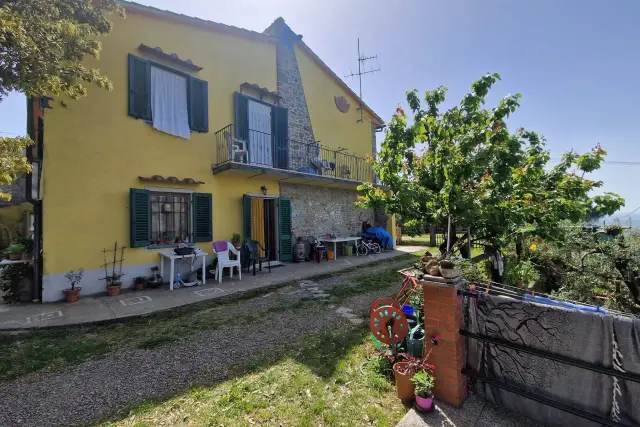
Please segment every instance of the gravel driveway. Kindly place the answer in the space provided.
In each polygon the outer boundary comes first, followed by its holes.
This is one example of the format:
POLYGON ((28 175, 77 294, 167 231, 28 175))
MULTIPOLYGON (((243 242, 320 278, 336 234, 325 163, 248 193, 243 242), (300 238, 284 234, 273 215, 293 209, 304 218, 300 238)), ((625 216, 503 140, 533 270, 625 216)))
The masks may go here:
POLYGON ((409 263, 405 260, 387 263, 315 281, 305 280, 272 293, 214 308, 240 314, 256 313, 256 320, 247 324, 226 327, 192 336, 176 343, 147 350, 135 349, 112 354, 101 360, 90 361, 61 372, 32 374, 0 386, 0 426, 64 426, 85 425, 129 407, 145 399, 154 398, 165 398, 181 393, 190 386, 214 384, 227 378, 231 368, 241 362, 251 360, 252 356, 299 339, 307 334, 343 327, 354 327, 366 314, 372 301, 381 296, 387 296, 398 286, 354 296, 334 305, 324 301, 335 286, 356 286, 355 277, 405 266, 409 263), (278 311, 303 299, 320 300, 289 310, 278 311))

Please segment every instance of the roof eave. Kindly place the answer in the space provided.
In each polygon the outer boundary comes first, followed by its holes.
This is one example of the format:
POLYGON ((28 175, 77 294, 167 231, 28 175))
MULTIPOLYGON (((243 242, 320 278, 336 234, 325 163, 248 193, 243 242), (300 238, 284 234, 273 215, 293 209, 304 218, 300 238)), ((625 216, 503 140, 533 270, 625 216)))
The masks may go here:
POLYGON ((220 23, 189 16, 137 3, 124 0, 117 0, 124 7, 126 11, 136 14, 170 21, 186 25, 213 31, 230 34, 255 40, 268 43, 277 43, 276 39, 268 35, 262 33, 220 23))

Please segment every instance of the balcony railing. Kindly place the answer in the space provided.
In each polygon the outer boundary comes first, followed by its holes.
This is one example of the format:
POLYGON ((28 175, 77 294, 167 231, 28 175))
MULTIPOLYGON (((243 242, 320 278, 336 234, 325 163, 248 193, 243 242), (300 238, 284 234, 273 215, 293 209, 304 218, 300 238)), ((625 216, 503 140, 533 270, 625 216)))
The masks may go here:
POLYGON ((287 138, 278 138, 271 134, 249 129, 236 129, 235 125, 229 125, 216 132, 216 167, 230 163, 251 165, 298 172, 313 175, 363 182, 373 182, 373 171, 365 158, 324 147, 317 143, 303 143, 287 138))

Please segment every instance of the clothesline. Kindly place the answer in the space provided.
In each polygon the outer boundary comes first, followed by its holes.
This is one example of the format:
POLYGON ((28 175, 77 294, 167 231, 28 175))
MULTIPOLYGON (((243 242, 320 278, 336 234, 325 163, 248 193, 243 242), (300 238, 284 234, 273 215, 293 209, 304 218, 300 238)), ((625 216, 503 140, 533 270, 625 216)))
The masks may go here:
POLYGON ((488 294, 494 293, 516 299, 521 299, 526 302, 533 302, 547 305, 562 306, 566 308, 582 309, 587 308, 591 311, 630 317, 635 317, 630 313, 626 313, 610 309, 606 309, 599 305, 595 305, 566 299, 561 299, 544 293, 526 289, 523 289, 509 285, 493 281, 489 281, 485 284, 479 283, 472 283, 477 289, 488 294))

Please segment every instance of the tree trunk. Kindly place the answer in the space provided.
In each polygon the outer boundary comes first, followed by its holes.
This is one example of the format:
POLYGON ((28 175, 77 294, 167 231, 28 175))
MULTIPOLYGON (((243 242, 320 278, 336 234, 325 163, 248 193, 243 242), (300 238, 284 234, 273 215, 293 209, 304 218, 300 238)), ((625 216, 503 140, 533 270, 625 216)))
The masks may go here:
POLYGON ((517 238, 515 244, 516 254, 516 258, 519 262, 521 260, 523 249, 523 244, 521 239, 519 238, 517 238))

